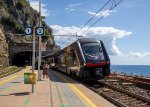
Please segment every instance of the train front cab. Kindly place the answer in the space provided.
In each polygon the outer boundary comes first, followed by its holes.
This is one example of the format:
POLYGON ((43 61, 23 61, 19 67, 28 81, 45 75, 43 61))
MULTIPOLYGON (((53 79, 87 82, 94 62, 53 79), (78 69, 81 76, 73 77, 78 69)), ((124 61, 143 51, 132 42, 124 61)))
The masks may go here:
POLYGON ((81 47, 80 49, 82 56, 83 56, 81 60, 83 60, 83 64, 81 65, 80 70, 79 76, 83 78, 81 79, 96 80, 101 79, 110 74, 110 61, 106 50, 102 41, 96 41, 98 40, 93 41, 93 40, 91 41, 86 41, 82 42, 84 41, 79 42, 79 46, 81 47))

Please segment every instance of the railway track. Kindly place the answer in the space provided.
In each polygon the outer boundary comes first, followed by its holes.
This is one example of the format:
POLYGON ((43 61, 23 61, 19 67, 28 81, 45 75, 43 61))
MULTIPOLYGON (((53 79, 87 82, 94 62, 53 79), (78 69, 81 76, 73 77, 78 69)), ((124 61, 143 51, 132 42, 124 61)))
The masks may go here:
POLYGON ((115 79, 105 79, 97 81, 92 81, 84 82, 75 77, 71 77, 75 80, 84 85, 98 94, 102 96, 108 100, 109 101, 115 104, 116 106, 121 107, 150 107, 150 90, 148 86, 147 88, 139 87, 138 84, 132 83, 127 83, 124 81, 119 80, 115 79))
POLYGON ((150 89, 147 89, 141 88, 137 86, 135 85, 137 84, 132 83, 124 82, 116 80, 102 80, 104 81, 99 81, 106 86, 110 87, 108 88, 113 88, 115 90, 122 92, 131 96, 137 97, 137 98, 147 102, 150 103, 150 89))
POLYGON ((120 83, 120 81, 116 80, 111 80, 105 79, 107 80, 103 80, 96 82, 91 82, 85 83, 83 84, 89 88, 102 96, 119 107, 150 107, 150 92, 149 94, 148 89, 143 89, 135 86, 134 84, 130 83, 120 83))

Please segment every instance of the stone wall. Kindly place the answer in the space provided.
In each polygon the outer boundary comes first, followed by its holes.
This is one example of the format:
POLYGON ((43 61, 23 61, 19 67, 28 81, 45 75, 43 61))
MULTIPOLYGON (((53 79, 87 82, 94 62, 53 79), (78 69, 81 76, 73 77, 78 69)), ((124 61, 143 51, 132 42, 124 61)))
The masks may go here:
POLYGON ((8 66, 9 62, 8 55, 8 43, 7 45, 6 40, 1 28, 0 29, 0 67, 4 66, 8 66))

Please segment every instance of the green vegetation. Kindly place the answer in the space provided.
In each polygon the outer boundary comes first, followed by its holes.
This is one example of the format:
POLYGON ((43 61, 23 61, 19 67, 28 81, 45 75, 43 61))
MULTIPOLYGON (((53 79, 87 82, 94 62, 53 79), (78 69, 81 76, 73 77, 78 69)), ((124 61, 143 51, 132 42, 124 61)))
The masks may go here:
POLYGON ((45 35, 52 35, 53 30, 51 30, 53 29, 49 27, 46 23, 47 22, 42 21, 42 26, 46 27, 45 28, 45 35))
POLYGON ((24 32, 24 28, 21 24, 17 23, 15 26, 15 30, 16 29, 19 34, 20 32, 20 34, 24 32))
POLYGON ((15 8, 12 6, 11 5, 8 9, 8 11, 11 15, 12 14, 15 12, 15 8))
POLYGON ((14 28, 16 24, 15 25, 16 22, 14 18, 15 17, 10 16, 2 19, 4 20, 2 22, 5 24, 9 25, 9 26, 14 28))
POLYGON ((49 39, 50 37, 50 32, 48 31, 49 30, 45 28, 45 37, 44 35, 43 39, 49 39))
POLYGON ((19 0, 17 4, 18 8, 21 9, 29 5, 29 3, 28 3, 24 0, 19 0))
POLYGON ((4 68, 0 69, 0 78, 2 78, 6 76, 10 75, 19 71, 21 68, 19 68, 16 66, 11 66, 4 68))
POLYGON ((3 23, 10 26, 11 27, 16 29, 18 33, 23 33, 24 31, 24 29, 23 24, 22 26, 19 22, 18 24, 15 19, 13 18, 15 17, 10 16, 6 18, 3 18, 3 22, 1 23, 3 23))
POLYGON ((48 29, 45 29, 45 34, 46 36, 50 35, 50 31, 49 33, 48 29))

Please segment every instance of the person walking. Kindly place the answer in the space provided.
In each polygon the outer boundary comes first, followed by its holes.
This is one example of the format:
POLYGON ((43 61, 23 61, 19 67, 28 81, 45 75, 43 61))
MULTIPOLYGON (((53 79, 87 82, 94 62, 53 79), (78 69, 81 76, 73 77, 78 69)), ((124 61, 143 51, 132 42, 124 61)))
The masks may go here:
POLYGON ((46 62, 43 66, 43 80, 45 77, 45 75, 48 80, 48 74, 49 66, 46 62))

